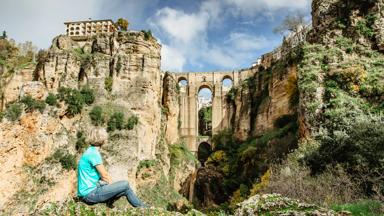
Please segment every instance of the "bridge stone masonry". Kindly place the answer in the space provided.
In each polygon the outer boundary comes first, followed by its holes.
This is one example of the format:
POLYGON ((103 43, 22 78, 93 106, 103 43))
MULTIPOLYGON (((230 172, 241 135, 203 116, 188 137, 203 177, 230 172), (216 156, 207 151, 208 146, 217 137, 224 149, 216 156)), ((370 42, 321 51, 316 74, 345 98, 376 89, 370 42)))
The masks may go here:
POLYGON ((185 86, 180 86, 180 124, 179 133, 181 138, 183 139, 190 151, 197 152, 200 144, 204 142, 211 144, 211 137, 203 136, 199 136, 198 129, 198 95, 201 89, 208 88, 212 93, 212 135, 214 135, 223 129, 228 128, 230 123, 228 108, 226 102, 226 96, 230 89, 223 86, 223 80, 228 79, 232 80, 232 86, 236 86, 251 75, 255 71, 252 69, 245 69, 247 70, 233 71, 207 72, 183 72, 181 73, 171 72, 177 82, 186 81, 187 85, 185 86))

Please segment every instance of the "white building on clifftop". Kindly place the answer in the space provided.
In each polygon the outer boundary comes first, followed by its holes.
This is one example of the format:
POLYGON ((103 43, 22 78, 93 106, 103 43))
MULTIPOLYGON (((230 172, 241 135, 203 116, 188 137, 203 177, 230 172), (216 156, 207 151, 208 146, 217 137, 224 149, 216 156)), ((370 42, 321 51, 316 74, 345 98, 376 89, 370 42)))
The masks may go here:
POLYGON ((95 35, 98 33, 108 33, 115 32, 116 28, 113 21, 109 19, 105 20, 93 20, 83 21, 67 22, 63 23, 66 25, 66 34, 69 36, 90 36, 95 35))

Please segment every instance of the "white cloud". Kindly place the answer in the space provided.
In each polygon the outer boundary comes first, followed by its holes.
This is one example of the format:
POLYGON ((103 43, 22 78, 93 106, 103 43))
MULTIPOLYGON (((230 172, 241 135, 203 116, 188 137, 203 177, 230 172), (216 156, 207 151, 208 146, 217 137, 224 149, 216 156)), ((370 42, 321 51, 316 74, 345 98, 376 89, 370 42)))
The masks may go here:
POLYGON ((201 14, 187 14, 182 11, 177 10, 166 7, 158 11, 153 21, 155 22, 157 26, 163 30, 168 34, 175 40, 178 40, 183 43, 190 43, 200 35, 203 34, 207 27, 208 23, 209 16, 205 13, 201 14))
POLYGON ((179 50, 169 46, 163 44, 161 52, 162 58, 162 67, 164 70, 171 71, 182 71, 184 65, 186 61, 186 60, 184 56, 179 50))
POLYGON ((240 51, 249 51, 256 50, 264 48, 268 46, 268 42, 266 38, 262 36, 257 36, 239 32, 232 32, 229 37, 229 40, 226 42, 232 44, 232 46, 236 49, 240 51))
POLYGON ((269 16, 275 11, 283 9, 288 10, 303 10, 308 9, 312 0, 225 0, 225 4, 229 5, 229 10, 233 13, 237 15, 248 16, 260 16, 260 14, 269 16))
POLYGON ((210 41, 207 33, 216 27, 226 23, 221 22, 228 21, 229 15, 241 16, 250 19, 257 19, 257 16, 270 16, 280 9, 295 10, 300 10, 308 7, 310 0, 212 0, 202 1, 198 10, 193 12, 186 12, 181 9, 177 9, 166 7, 161 9, 152 17, 148 21, 151 26, 159 35, 163 36, 163 45, 162 70, 183 71, 186 65, 197 69, 208 64, 221 69, 231 69, 240 67, 248 62, 249 64, 255 59, 250 59, 254 55, 255 51, 276 45, 276 41, 271 42, 261 35, 250 34, 233 29, 224 41, 210 41))

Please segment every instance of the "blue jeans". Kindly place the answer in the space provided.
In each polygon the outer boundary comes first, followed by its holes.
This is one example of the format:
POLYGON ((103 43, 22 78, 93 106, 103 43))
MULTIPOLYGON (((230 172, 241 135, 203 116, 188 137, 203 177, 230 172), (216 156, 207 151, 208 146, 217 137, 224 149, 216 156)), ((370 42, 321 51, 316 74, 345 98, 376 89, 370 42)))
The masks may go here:
POLYGON ((111 184, 98 185, 98 187, 83 198, 83 199, 87 204, 106 203, 112 203, 119 198, 123 196, 125 196, 130 204, 135 207, 148 207, 138 198, 130 187, 128 181, 119 181, 111 184))

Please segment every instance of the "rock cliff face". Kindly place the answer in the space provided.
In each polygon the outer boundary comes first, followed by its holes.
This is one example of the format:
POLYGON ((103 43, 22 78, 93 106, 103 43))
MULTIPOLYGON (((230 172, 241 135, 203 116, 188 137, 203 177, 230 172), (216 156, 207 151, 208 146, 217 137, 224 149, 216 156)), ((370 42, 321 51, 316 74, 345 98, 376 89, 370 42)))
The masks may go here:
POLYGON ((163 93, 162 102, 164 110, 163 111, 166 117, 165 132, 165 136, 167 143, 173 144, 179 141, 179 119, 180 107, 179 96, 178 83, 171 74, 165 73, 163 80, 163 93))
MULTIPOLYGON (((109 141, 101 150, 104 155, 104 161, 114 181, 128 178, 134 189, 136 186, 136 172, 140 161, 156 159, 156 154, 163 154, 168 157, 167 152, 161 152, 158 145, 161 133, 161 99, 160 52, 161 47, 154 38, 146 38, 142 32, 120 32, 118 33, 101 35, 79 41, 66 36, 59 36, 55 38, 46 56, 38 64, 34 72, 34 82, 23 84, 22 88, 18 85, 10 90, 20 92, 15 94, 15 99, 19 99, 20 95, 30 95, 36 99, 44 100, 48 93, 56 93, 60 87, 79 88, 84 85, 88 85, 96 91, 96 99, 94 105, 102 107, 106 115, 110 115, 116 112, 122 112, 127 117, 134 115, 138 117, 138 123, 133 130, 123 130, 110 133, 109 141)), ((1 170, 1 192, 0 209, 10 214, 19 212, 27 214, 48 202, 63 201, 72 196, 76 190, 76 175, 74 171, 67 171, 52 159, 52 155, 59 149, 63 149, 68 153, 75 155, 76 132, 85 131, 92 126, 88 113, 92 107, 84 107, 82 114, 71 117, 65 117, 65 106, 53 107, 49 106, 43 113, 36 112, 23 114, 18 122, 10 122, 4 119, 0 126, 0 135, 2 142, 0 150, 0 165, 7 168, 1 170)))
POLYGON ((383 25, 384 27, 384 4, 383 0, 372 1, 370 0, 359 1, 339 0, 328 0, 320 1, 314 0, 312 6, 313 30, 310 37, 310 42, 331 43, 339 36, 345 36, 353 38, 361 44, 364 45, 376 47, 380 50, 384 50, 383 25), (366 38, 362 37, 366 33, 370 37, 366 38))
POLYGON ((270 130, 274 129, 274 123, 280 116, 294 114, 295 111, 290 102, 295 95, 291 88, 295 89, 296 81, 296 65, 288 65, 284 68, 281 67, 284 60, 276 63, 269 68, 260 67, 253 77, 246 80, 242 85, 235 87, 233 91, 235 95, 232 101, 230 101, 230 109, 232 125, 236 139, 245 140, 250 137, 260 135, 270 130))

